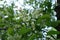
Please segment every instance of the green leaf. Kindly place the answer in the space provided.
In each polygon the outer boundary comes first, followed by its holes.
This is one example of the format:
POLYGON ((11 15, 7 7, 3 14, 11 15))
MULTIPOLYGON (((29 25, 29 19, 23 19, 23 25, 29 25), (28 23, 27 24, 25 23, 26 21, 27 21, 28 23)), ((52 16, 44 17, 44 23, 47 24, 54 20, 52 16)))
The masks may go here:
POLYGON ((23 35, 31 31, 31 28, 22 27, 20 31, 18 32, 23 35))
POLYGON ((34 0, 29 0, 29 3, 32 4, 34 0))
POLYGON ((60 34, 60 32, 52 30, 51 30, 46 34, 49 35, 60 34))
POLYGON ((34 40, 34 39, 36 36, 36 34, 32 34, 28 40, 34 40))
POLYGON ((50 15, 48 14, 43 14, 45 15, 41 16, 41 19, 45 19, 50 20, 50 15))
POLYGON ((14 29, 10 27, 9 27, 7 31, 7 34, 14 35, 14 29))
POLYGON ((52 27, 55 27, 59 25, 60 24, 60 20, 56 20, 58 21, 54 21, 50 22, 52 27))

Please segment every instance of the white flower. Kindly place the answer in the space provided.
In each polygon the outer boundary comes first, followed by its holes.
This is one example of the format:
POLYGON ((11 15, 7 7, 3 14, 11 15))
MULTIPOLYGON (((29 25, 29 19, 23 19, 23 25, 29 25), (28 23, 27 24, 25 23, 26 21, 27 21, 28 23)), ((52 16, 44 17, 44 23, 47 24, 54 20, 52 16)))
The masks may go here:
POLYGON ((7 14, 5 17, 4 15, 4 18, 8 18, 7 14))

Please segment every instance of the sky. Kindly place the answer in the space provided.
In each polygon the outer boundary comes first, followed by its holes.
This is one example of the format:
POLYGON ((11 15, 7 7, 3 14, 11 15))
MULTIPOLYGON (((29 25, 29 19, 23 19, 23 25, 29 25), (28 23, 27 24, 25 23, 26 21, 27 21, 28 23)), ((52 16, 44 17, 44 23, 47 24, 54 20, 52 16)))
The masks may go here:
MULTIPOLYGON (((10 4, 14 1, 15 5, 18 6, 18 10, 20 7, 24 8, 22 5, 24 4, 24 0, 17 0, 19 1, 14 0, 5 0, 7 1, 7 4, 10 5, 12 5, 10 4)), ((30 9, 30 8, 33 9, 31 6, 27 5, 26 4, 25 8, 30 9)), ((6 1, 4 0, 2 1, 0 1, 0 4, 3 4, 6 5, 2 2, 6 1)), ((52 0, 53 5, 54 4, 56 0, 52 0)))
POLYGON ((4 2, 5 0, 2 1, 0 1, 0 6, 2 4, 7 5, 5 4, 11 5, 12 2, 16 3, 15 4, 15 6, 21 7, 22 6, 24 1, 22 0, 17 0, 19 1, 13 0, 6 0, 8 2, 4 4, 4 2))

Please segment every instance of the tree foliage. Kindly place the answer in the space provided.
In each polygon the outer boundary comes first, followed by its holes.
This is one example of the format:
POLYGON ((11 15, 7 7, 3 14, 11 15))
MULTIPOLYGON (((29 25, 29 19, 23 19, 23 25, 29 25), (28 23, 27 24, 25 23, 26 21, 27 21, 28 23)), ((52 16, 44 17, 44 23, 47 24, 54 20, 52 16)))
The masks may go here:
MULTIPOLYGON (((51 16, 55 16, 54 13, 54 9, 53 11, 54 7, 55 4, 52 4, 52 0, 44 0, 46 1, 38 0, 39 1, 35 0, 31 0, 23 2, 26 4, 24 5, 28 4, 33 7, 33 10, 29 10, 25 9, 21 10, 18 10, 17 9, 16 14, 13 9, 14 7, 14 3, 10 4, 12 5, 7 7, 3 5, 2 9, 0 6, 0 39, 5 40, 36 40, 34 39, 39 40, 40 37, 41 39, 42 40, 42 35, 43 37, 42 30, 44 28, 46 28, 46 25, 48 27, 52 26, 51 27, 55 28, 58 24, 59 22, 60 24, 60 21, 55 21, 55 19, 51 16), (17 12, 19 11, 19 13, 17 12), (52 9, 52 7, 53 7, 53 8, 52 9), (29 13, 29 11, 30 11, 30 12, 29 13)), ((54 30, 47 32, 47 36, 49 35, 50 36, 55 34, 59 34, 60 33, 54 30)), ((47 39, 48 39, 49 38, 47 38, 47 39)))

